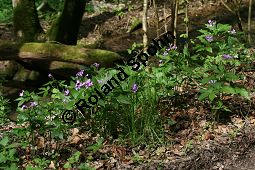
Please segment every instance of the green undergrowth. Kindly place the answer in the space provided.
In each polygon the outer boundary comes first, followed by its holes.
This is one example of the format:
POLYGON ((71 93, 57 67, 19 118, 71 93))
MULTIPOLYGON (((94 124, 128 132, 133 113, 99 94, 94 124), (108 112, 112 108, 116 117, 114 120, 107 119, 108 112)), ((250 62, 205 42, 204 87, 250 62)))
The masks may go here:
MULTIPOLYGON (((227 96, 237 97, 241 97, 243 101, 249 101, 251 92, 255 89, 249 89, 239 82, 244 81, 246 76, 243 72, 250 64, 254 57, 240 40, 243 34, 239 32, 235 32, 230 25, 217 23, 210 21, 203 30, 198 30, 201 34, 195 39, 188 40, 183 49, 170 45, 157 52, 157 60, 153 63, 149 63, 146 67, 141 64, 136 72, 131 69, 139 66, 127 66, 119 65, 128 76, 124 81, 118 81, 119 85, 115 82, 114 87, 104 97, 96 102, 94 98, 91 102, 97 103, 90 109, 83 108, 84 114, 80 113, 74 105, 81 99, 88 101, 90 96, 95 94, 95 89, 101 89, 108 81, 114 77, 117 79, 120 71, 116 68, 102 68, 96 64, 92 65, 89 70, 82 71, 70 78, 70 81, 59 81, 49 74, 49 82, 42 87, 38 93, 25 91, 21 93, 18 99, 18 124, 26 124, 28 127, 14 129, 7 134, 4 134, 5 138, 0 142, 0 154, 9 155, 10 159, 0 161, 0 167, 10 167, 18 166, 17 158, 19 158, 19 165, 25 162, 25 158, 21 158, 24 148, 29 148, 31 153, 29 167, 33 166, 43 169, 52 161, 56 164, 62 159, 62 163, 57 166, 68 168, 75 168, 82 166, 88 169, 88 164, 92 158, 82 156, 81 150, 74 152, 69 149, 59 147, 53 151, 49 145, 41 152, 34 146, 38 146, 35 140, 39 137, 43 137, 45 141, 53 141, 58 144, 60 144, 67 140, 70 135, 69 129, 78 128, 82 132, 88 132, 100 136, 96 143, 87 148, 87 152, 97 152, 103 145, 104 141, 110 141, 117 140, 130 146, 142 144, 155 145, 160 144, 162 145, 167 142, 164 131, 164 125, 174 123, 171 119, 163 116, 160 112, 160 104, 162 100, 172 100, 180 94, 176 91, 176 87, 183 88, 185 92, 191 89, 197 89, 196 100, 209 106, 211 117, 215 118, 218 114, 226 112, 233 112, 223 103, 223 98, 227 96), (65 115, 66 121, 71 123, 70 124, 62 122, 63 114, 66 110, 70 110, 74 114, 65 115), (65 150, 70 157, 63 158, 59 152, 65 150), (13 144, 8 148, 4 148, 8 144, 13 144), (49 153, 47 157, 43 155, 45 152, 49 153)), ((178 103, 174 107, 184 107, 178 103)), ((131 52, 135 50, 135 47, 129 50, 131 52)))

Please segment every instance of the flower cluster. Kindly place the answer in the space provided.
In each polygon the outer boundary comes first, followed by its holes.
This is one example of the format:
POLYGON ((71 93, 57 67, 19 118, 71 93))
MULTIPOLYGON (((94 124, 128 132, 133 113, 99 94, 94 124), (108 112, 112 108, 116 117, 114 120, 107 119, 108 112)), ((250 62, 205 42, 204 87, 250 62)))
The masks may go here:
POLYGON ((30 102, 29 105, 22 105, 21 110, 23 110, 37 106, 39 104, 37 102, 33 101, 34 102, 30 102))
POLYGON ((174 50, 178 49, 176 48, 178 47, 172 44, 169 44, 169 45, 168 49, 167 47, 163 54, 163 56, 167 56, 169 53, 169 51, 174 50))
POLYGON ((92 65, 94 66, 98 69, 100 65, 101 64, 95 63, 92 65))
POLYGON ((71 93, 70 92, 67 88, 64 92, 64 95, 67 96, 71 93))
POLYGON ((209 35, 205 36, 205 38, 208 42, 212 42, 213 40, 213 36, 212 35, 209 35))
POLYGON ((222 55, 223 59, 232 59, 234 57, 228 54, 224 54, 222 55))
POLYGON ((215 25, 216 25, 216 21, 210 20, 208 20, 209 26, 211 27, 215 25))
POLYGON ((92 79, 88 79, 85 83, 85 87, 87 88, 93 86, 93 82, 90 80, 92 79))
POLYGON ((21 98, 24 94, 24 90, 22 90, 19 94, 19 95, 21 98))
POLYGON ((82 77, 84 73, 84 70, 80 70, 76 75, 76 77, 82 77))
POLYGON ((49 73, 48 76, 49 78, 53 78, 53 77, 51 73, 49 73))
POLYGON ((231 33, 229 34, 236 34, 236 30, 234 29, 231 30, 227 32, 231 33))
POLYGON ((133 94, 134 93, 136 93, 138 89, 138 85, 137 84, 133 84, 132 87, 133 94))

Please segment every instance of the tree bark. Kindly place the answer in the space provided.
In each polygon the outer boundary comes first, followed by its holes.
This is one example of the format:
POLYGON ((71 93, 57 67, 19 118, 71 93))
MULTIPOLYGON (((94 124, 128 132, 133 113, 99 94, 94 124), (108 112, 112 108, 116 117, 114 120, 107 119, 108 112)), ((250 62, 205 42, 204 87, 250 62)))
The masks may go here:
POLYGON ((147 28, 148 26, 147 21, 148 5, 148 0, 144 0, 143 5, 143 17, 142 24, 144 33, 143 38, 143 44, 145 49, 148 45, 148 37, 147 33, 148 35, 147 28))
POLYGON ((248 43, 251 44, 251 13, 252 9, 251 11, 252 7, 252 0, 249 0, 249 5, 248 20, 248 43))
POLYGON ((75 45, 77 44, 77 40, 79 29, 82 19, 83 13, 84 15, 85 6, 87 1, 85 0, 65 0, 64 4, 64 8, 60 16, 59 17, 52 26, 49 32, 50 40, 59 42, 63 44, 71 45, 75 45))
POLYGON ((35 41, 37 38, 38 33, 44 32, 39 22, 39 20, 34 0, 13 0, 13 8, 14 6, 13 13, 13 17, 14 33, 16 37, 17 38, 23 42, 28 42, 35 41))
POLYGON ((177 36, 177 28, 178 18, 178 14, 179 0, 175 0, 175 8, 174 23, 174 37, 175 37, 174 41, 174 45, 176 46, 177 36))

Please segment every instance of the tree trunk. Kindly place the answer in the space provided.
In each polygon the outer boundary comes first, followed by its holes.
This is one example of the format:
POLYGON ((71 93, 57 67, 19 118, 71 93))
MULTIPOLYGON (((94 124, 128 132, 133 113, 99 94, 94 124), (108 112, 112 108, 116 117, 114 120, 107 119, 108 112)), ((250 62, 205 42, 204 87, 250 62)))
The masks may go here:
POLYGON ((52 26, 49 33, 50 39, 51 41, 55 41, 59 42, 63 44, 71 45, 75 45, 77 44, 77 40, 79 29, 82 19, 82 17, 84 13, 86 2, 86 0, 65 0, 64 7, 64 8, 61 14, 54 24, 52 26))
POLYGON ((41 33, 43 30, 40 25, 38 16, 34 0, 12 0, 14 9, 13 12, 13 17, 14 33, 17 38, 23 42, 28 42, 35 41, 37 38, 38 33, 41 33))
POLYGON ((147 25, 148 27, 147 21, 148 5, 148 0, 144 0, 143 5, 143 17, 142 24, 144 33, 143 38, 143 43, 145 49, 148 45, 148 38, 147 25))

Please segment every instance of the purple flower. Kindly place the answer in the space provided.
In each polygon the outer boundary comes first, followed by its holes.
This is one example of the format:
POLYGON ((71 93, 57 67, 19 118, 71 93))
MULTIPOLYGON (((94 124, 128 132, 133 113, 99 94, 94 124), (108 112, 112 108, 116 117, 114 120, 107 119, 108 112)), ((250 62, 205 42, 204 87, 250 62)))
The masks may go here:
POLYGON ((20 94, 19 92, 19 96, 22 97, 24 94, 24 90, 22 90, 20 94))
POLYGON ((80 77, 83 76, 84 72, 84 70, 80 70, 76 75, 76 77, 80 77))
POLYGON ((84 83, 83 83, 78 80, 76 82, 75 89, 78 90, 83 86, 86 84, 84 83))
POLYGON ((236 34, 236 30, 234 29, 230 30, 232 31, 227 31, 231 34, 236 34))
POLYGON ((213 40, 213 36, 212 35, 209 35, 205 36, 205 38, 208 42, 212 42, 213 40))
POLYGON ((91 87, 89 86, 93 86, 93 81, 92 83, 91 79, 88 79, 85 83, 86 88, 91 87))
POLYGON ((51 73, 49 73, 48 76, 49 78, 53 78, 53 77, 51 73))
POLYGON ((94 63, 93 66, 96 66, 94 67, 99 68, 100 64, 96 63, 94 63))
POLYGON ((22 105, 21 110, 24 110, 28 108, 26 105, 22 105))
POLYGON ((217 80, 209 80, 208 84, 209 82, 209 84, 213 84, 217 82, 217 80))
POLYGON ((213 26, 217 23, 216 22, 212 20, 208 20, 209 26, 213 26))
POLYGON ((234 57, 229 55, 229 54, 223 54, 222 58, 223 56, 223 59, 232 59, 234 57))
POLYGON ((177 46, 176 46, 172 44, 171 45, 170 43, 169 48, 166 49, 166 51, 175 50, 177 49, 177 46))
POLYGON ((38 105, 38 103, 36 102, 30 102, 30 107, 33 107, 38 105))
POLYGON ((137 92, 138 88, 137 84, 133 84, 132 86, 132 90, 135 94, 137 92))
POLYGON ((67 96, 71 93, 70 92, 67 88, 64 92, 64 95, 67 96))
POLYGON ((101 80, 97 80, 97 81, 100 85, 103 81, 101 80))
POLYGON ((137 68, 138 66, 138 64, 134 64, 134 67, 137 68))

